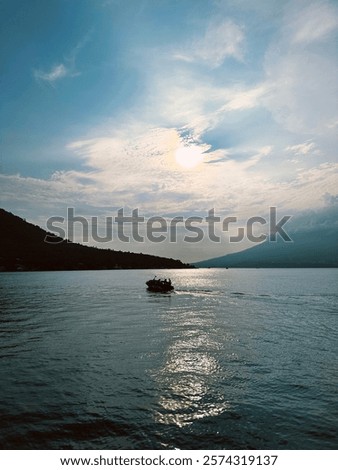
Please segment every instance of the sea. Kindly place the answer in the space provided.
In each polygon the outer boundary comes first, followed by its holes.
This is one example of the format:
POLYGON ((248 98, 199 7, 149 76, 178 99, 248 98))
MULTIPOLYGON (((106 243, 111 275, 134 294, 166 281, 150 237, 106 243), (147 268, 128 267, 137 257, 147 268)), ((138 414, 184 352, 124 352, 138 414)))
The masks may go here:
POLYGON ((0 273, 0 449, 326 449, 338 449, 338 269, 186 269, 182 270, 134 270, 0 273), (144 283, 155 275, 171 279, 176 289, 171 293, 150 293, 144 283))

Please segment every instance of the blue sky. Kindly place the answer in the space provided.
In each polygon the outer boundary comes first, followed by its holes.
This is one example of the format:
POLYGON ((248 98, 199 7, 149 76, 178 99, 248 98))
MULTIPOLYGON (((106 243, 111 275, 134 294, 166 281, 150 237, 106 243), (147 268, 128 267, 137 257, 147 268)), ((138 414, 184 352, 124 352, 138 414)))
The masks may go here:
MULTIPOLYGON (((1 131, 0 206, 44 227, 47 218, 53 215, 65 216, 66 207, 74 207, 80 215, 114 216, 117 208, 137 208, 145 216, 204 215, 213 207, 220 216, 234 215, 243 220, 252 215, 265 216, 270 206, 276 206, 281 215, 320 211, 337 202, 338 63, 337 58, 338 2, 326 0, 288 1, 260 0, 63 0, 3 0, 1 4, 1 131)), ((203 243, 185 247, 171 244, 114 246, 123 249, 179 257, 189 261, 220 255, 240 248, 203 243)))

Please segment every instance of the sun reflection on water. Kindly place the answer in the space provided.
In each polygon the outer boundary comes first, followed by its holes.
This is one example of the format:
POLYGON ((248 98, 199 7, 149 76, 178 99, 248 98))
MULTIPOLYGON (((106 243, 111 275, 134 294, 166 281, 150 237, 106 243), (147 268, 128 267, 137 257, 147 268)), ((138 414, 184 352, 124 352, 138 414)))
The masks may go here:
POLYGON ((218 354, 222 346, 215 332, 215 320, 212 315, 207 309, 203 312, 192 309, 188 311, 177 313, 165 322, 164 329, 169 338, 173 340, 167 347, 163 366, 154 373, 159 390, 158 407, 155 414, 156 422, 167 425, 186 426, 204 418, 217 416, 230 409, 230 404, 219 389, 219 378, 224 375, 218 359, 218 354))

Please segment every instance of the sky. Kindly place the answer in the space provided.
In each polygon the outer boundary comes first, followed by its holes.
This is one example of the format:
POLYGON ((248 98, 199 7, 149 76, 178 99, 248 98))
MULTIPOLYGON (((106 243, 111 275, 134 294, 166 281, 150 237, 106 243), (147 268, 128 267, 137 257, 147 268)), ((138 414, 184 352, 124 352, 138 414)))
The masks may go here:
MULTIPOLYGON (((0 0, 1 109, 0 206, 45 228, 48 217, 65 215, 71 206, 77 215, 97 217, 102 230, 107 216, 115 216, 121 207, 127 215, 136 208, 145 218, 160 216, 169 222, 172 217, 205 217, 212 208, 221 219, 235 215, 242 225, 250 216, 267 217, 270 207, 276 207, 279 215, 301 215, 304 224, 304 214, 338 214, 330 209, 338 204, 337 148, 338 122, 338 3, 332 0, 92 0, 0 0)), ((214 257, 249 246, 249 242, 229 245, 227 233, 221 233, 221 243, 213 243, 205 237, 199 243, 134 241, 90 244, 183 259, 188 262, 214 257)))

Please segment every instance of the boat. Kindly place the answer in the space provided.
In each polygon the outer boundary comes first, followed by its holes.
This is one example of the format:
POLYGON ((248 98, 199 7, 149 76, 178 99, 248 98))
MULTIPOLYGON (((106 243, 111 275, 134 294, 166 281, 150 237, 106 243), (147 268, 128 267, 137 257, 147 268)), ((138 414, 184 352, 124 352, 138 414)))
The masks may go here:
POLYGON ((156 279, 156 276, 152 279, 146 282, 149 291, 158 292, 170 292, 170 291, 174 290, 174 286, 172 284, 170 279, 156 279))

